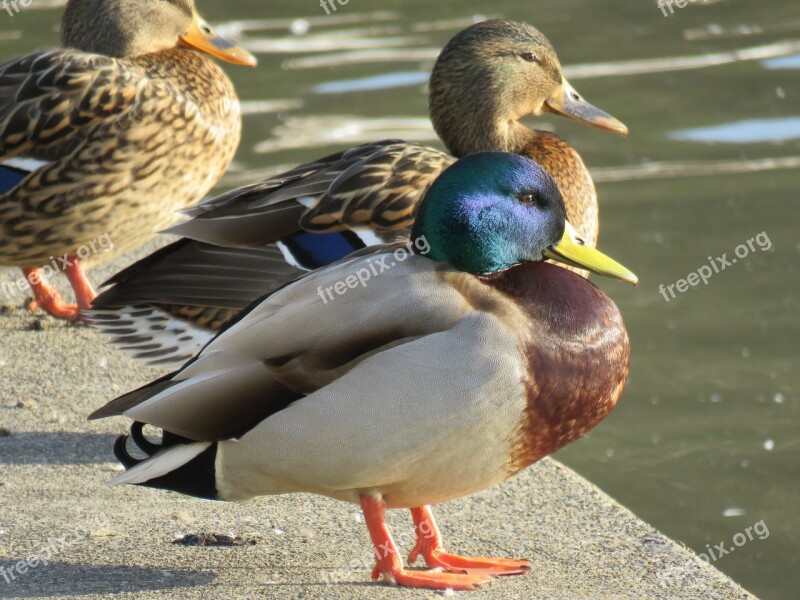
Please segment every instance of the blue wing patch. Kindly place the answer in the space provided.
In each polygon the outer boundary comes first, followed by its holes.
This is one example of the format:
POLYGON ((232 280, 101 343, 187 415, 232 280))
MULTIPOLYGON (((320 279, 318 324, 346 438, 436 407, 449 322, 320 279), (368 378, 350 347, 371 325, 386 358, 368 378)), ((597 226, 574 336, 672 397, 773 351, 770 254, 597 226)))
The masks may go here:
POLYGON ((354 233, 350 231, 343 231, 323 234, 301 233, 295 234, 281 241, 284 250, 292 256, 299 267, 311 270, 331 264, 366 246, 364 242, 354 233))
POLYGON ((3 164, 0 164, 0 194, 4 194, 6 193, 18 185, 18 184, 31 172, 23 169, 3 164))

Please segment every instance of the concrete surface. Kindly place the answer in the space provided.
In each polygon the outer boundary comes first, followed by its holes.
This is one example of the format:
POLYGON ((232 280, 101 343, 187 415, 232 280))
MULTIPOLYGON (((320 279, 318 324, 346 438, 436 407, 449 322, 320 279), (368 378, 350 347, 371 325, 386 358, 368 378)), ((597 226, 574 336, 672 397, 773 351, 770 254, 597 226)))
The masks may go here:
MULTIPOLYGON (((111 450, 115 436, 125 430, 125 419, 86 422, 86 415, 106 401, 157 376, 158 372, 136 365, 108 346, 88 327, 73 327, 14 308, 0 314, 0 566, 0 598, 104 597, 169 598, 434 598, 451 593, 396 589, 370 582, 371 554, 367 533, 357 508, 323 498, 304 495, 264 498, 244 504, 228 504, 196 500, 157 490, 102 485, 119 471, 111 450), (181 535, 200 532, 237 533, 258 543, 239 547, 186 547, 171 543, 181 535), (46 559, 32 568, 16 564, 32 557, 46 559)), ((465 593, 475 598, 534 599, 752 598, 744 589, 679 545, 663 536, 590 484, 554 460, 546 460, 497 488, 435 508, 449 551, 530 559, 534 568, 525 576, 499 579, 480 591, 465 593)), ((410 550, 411 524, 405 510, 390 513, 394 534, 405 551, 410 550)), ((92 271, 93 280, 100 282, 115 268, 103 267, 92 271)), ((0 283, 18 273, 0 270, 0 283)), ((11 302, 21 307, 22 296, 11 302)))

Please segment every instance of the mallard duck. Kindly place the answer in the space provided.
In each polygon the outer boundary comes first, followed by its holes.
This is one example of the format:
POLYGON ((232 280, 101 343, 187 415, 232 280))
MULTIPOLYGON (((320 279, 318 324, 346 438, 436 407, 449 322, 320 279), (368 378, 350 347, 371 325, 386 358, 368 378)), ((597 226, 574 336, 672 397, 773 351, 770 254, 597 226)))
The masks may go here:
POLYGON ((128 470, 113 481, 167 489, 205 498, 240 501, 261 495, 306 491, 361 505, 378 560, 373 575, 399 585, 432 588, 471 589, 490 580, 489 575, 520 574, 530 568, 526 560, 464 557, 446 553, 429 505, 475 493, 498 483, 588 432, 610 412, 622 392, 629 369, 629 339, 615 303, 584 278, 542 260, 549 258, 636 284, 634 274, 593 248, 575 242, 574 230, 566 225, 564 203, 552 178, 529 158, 505 153, 477 153, 461 159, 441 174, 423 199, 409 242, 377 246, 310 274, 251 306, 179 371, 111 402, 90 418, 124 415, 134 420, 130 436, 119 437, 114 452, 128 470), (422 555, 431 571, 406 570, 383 517, 387 508, 410 508, 418 537, 409 562, 422 555), (144 423, 163 429, 161 445, 143 436, 144 423), (135 460, 127 448, 131 439, 149 458, 135 460))
POLYGON ((298 276, 299 269, 312 269, 334 262, 356 249, 408 236, 420 199, 436 177, 459 156, 486 150, 505 151, 526 155, 540 163, 555 179, 565 200, 568 218, 588 245, 595 245, 598 227, 597 200, 592 180, 578 153, 556 135, 527 128, 518 119, 550 111, 600 129, 625 134, 626 126, 584 100, 564 78, 554 48, 540 32, 528 24, 507 20, 492 20, 478 23, 458 33, 440 53, 430 79, 429 100, 432 123, 449 153, 396 139, 359 146, 301 166, 263 182, 228 192, 186 212, 193 219, 170 230, 186 237, 139 262, 107 282, 114 287, 101 294, 95 304, 94 323, 118 345, 152 364, 177 366, 202 347, 222 325, 253 300, 298 276))
POLYGON ((87 309, 96 295, 83 270, 85 263, 108 258, 134 248, 175 222, 175 211, 199 201, 213 187, 228 166, 238 146, 241 127, 240 106, 231 81, 208 55, 236 64, 255 65, 254 56, 217 35, 196 12, 192 0, 69 0, 62 19, 62 48, 35 52, 0 65, 0 184, 0 266, 21 267, 33 292, 32 310, 40 308, 57 317, 75 319, 79 309, 87 309), (42 276, 64 270, 75 293, 78 306, 66 305, 42 276))

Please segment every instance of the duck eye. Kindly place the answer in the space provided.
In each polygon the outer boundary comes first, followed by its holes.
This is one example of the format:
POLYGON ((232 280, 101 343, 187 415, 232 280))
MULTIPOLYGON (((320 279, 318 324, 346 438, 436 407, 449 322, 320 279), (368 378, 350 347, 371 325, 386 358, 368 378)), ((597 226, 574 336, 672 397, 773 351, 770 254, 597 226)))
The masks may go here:
POLYGON ((524 52, 520 54, 520 57, 527 62, 534 63, 538 62, 537 56, 532 52, 524 52))
POLYGON ((521 192, 516 196, 520 203, 531 205, 535 203, 536 199, 535 193, 527 192, 521 192))

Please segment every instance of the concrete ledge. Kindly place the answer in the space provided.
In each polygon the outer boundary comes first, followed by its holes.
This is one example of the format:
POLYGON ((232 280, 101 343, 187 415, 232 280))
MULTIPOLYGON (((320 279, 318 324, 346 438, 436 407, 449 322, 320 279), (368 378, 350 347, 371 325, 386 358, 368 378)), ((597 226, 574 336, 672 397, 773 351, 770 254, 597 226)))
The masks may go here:
MULTIPOLYGON (((70 597, 225 598, 432 598, 443 593, 395 589, 368 582, 372 559, 367 533, 356 507, 323 498, 303 495, 267 498, 245 504, 223 504, 185 498, 175 494, 136 488, 110 488, 102 484, 119 472, 110 449, 116 434, 124 431, 124 419, 87 423, 84 416, 114 396, 153 378, 157 373, 134 364, 108 347, 87 327, 74 328, 16 310, 0 316, 0 378, 0 426, 11 433, 0 432, 0 565, 17 578, 6 582, 0 570, 0 598, 70 597), (255 545, 236 547, 187 547, 171 544, 176 536, 187 533, 232 531, 259 542, 255 545), (22 574, 16 564, 33 556, 48 560, 22 574)), ((546 460, 497 488, 435 508, 449 550, 461 553, 529 558, 534 569, 526 576, 501 579, 468 597, 505 599, 752 598, 744 589, 679 545, 661 535, 582 478, 553 460, 546 460)), ((403 550, 410 549, 411 524, 406 511, 392 511, 390 522, 403 550)), ((95 273, 96 282, 114 270, 107 268, 95 273)), ((16 273, 0 271, 0 282, 16 273)))

